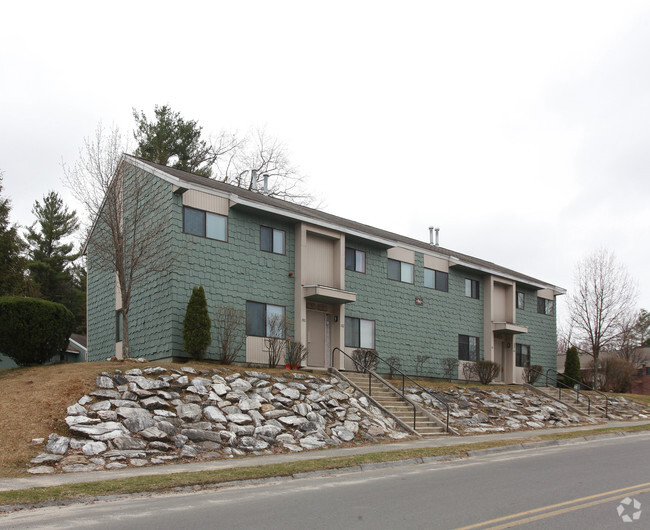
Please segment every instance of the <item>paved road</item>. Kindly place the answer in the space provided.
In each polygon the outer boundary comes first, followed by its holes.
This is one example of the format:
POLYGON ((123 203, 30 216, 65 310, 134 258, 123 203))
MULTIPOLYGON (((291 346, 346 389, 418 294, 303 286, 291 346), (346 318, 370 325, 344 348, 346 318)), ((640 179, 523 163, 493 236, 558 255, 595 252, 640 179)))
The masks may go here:
POLYGON ((0 517, 0 528, 69 528, 73 527, 122 529, 211 528, 243 529, 264 528, 302 529, 337 528, 484 528, 516 526, 523 524, 528 528, 650 528, 650 433, 622 437, 601 439, 567 445, 488 455, 450 462, 403 466, 324 477, 282 481, 267 484, 188 493, 135 497, 104 502, 18 512, 0 517), (626 497, 630 499, 622 514, 632 518, 635 511, 641 511, 637 522, 625 523, 616 510, 626 497), (642 505, 635 510, 635 501, 642 505))

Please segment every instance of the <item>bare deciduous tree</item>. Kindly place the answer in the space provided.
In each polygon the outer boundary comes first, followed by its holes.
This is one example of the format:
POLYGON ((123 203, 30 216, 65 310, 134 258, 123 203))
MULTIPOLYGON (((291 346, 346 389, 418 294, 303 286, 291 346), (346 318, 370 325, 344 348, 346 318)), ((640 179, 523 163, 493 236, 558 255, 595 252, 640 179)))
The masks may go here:
POLYGON ((286 352, 286 334, 288 326, 286 316, 274 315, 269 320, 268 336, 265 340, 265 344, 268 351, 268 364, 269 368, 275 368, 279 364, 284 361, 286 352))
POLYGON ((215 320, 216 332, 216 341, 220 350, 220 362, 227 365, 235 361, 238 355, 245 343, 245 324, 246 320, 245 311, 236 309, 228 306, 223 306, 218 308, 215 320))
POLYGON ((145 281, 150 272, 167 273, 173 265, 174 258, 163 242, 163 236, 169 224, 158 215, 165 210, 156 197, 147 193, 145 178, 141 170, 127 163, 122 163, 122 154, 125 144, 118 129, 114 127, 109 131, 105 131, 100 122, 93 138, 86 138, 78 159, 73 166, 63 166, 66 185, 84 206, 93 224, 88 229, 87 249, 89 265, 101 270, 115 272, 121 297, 123 333, 123 355, 128 358, 130 353, 128 318, 134 288, 145 281), (151 212, 156 212, 158 216, 154 219, 151 212))
POLYGON ((618 264, 613 253, 602 248, 582 260, 576 266, 575 289, 568 301, 573 332, 578 345, 587 345, 580 349, 594 358, 594 385, 598 380, 599 355, 607 349, 614 350, 619 347, 634 308, 637 296, 635 283, 631 279, 623 266, 618 264))
POLYGON ((458 372, 459 360, 454 357, 446 357, 441 360, 443 370, 444 378, 450 380, 458 378, 458 372))

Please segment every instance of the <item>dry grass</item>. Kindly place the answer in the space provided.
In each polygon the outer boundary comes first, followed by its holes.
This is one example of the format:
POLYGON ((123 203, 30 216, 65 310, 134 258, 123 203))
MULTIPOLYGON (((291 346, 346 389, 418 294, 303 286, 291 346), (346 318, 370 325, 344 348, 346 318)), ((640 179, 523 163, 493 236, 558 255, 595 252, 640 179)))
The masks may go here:
MULTIPOLYGON (((184 366, 192 366, 197 370, 218 368, 224 371, 241 370, 241 367, 226 367, 208 363, 191 362, 183 364, 175 363, 161 363, 141 364, 133 362, 124 363, 106 362, 97 363, 79 363, 0 370, 0 477, 26 476, 26 463, 42 451, 42 446, 35 446, 30 443, 32 439, 46 437, 53 433, 64 435, 70 435, 65 419, 67 407, 73 404, 85 394, 96 390, 95 379, 102 371, 127 370, 135 367, 158 366, 177 368, 184 366)), ((263 370, 272 374, 287 374, 287 369, 263 370)))

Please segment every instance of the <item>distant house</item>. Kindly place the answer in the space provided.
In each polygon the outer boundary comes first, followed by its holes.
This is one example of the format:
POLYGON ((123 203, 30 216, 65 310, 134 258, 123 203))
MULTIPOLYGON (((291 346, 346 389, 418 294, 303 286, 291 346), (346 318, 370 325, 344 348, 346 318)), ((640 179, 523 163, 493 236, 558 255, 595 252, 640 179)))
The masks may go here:
MULTIPOLYGON (((305 366, 351 368, 351 362, 334 350, 340 348, 349 354, 357 348, 375 349, 381 357, 396 359, 406 372, 443 377, 443 358, 458 359, 461 378, 463 363, 482 359, 494 361, 502 365, 501 382, 521 382, 523 368, 530 363, 555 368, 556 330, 555 298, 566 290, 494 263, 317 210, 267 196, 264 192, 247 190, 126 155, 121 160, 124 201, 129 200, 129 179, 142 179, 150 208, 148 222, 165 224, 164 249, 176 257, 176 263, 165 272, 153 275, 133 292, 129 316, 130 355, 155 360, 184 357, 182 334, 184 313, 194 285, 204 286, 213 323, 218 306, 230 306, 246 313, 245 345, 236 361, 263 365, 268 360, 266 345, 273 317, 285 318, 290 324, 288 336, 310 348, 305 366)), ((114 276, 100 261, 95 249, 97 234, 93 231, 87 245, 88 283, 88 359, 92 361, 122 355, 121 303, 114 276)), ((215 340, 207 350, 207 358, 219 358, 215 340)))
MULTIPOLYGON (((72 334, 69 340, 69 344, 65 352, 55 356, 49 360, 46 364, 54 364, 62 362, 81 362, 87 360, 86 336, 76 334, 72 334)), ((0 354, 0 369, 13 368, 17 366, 11 358, 0 354)))

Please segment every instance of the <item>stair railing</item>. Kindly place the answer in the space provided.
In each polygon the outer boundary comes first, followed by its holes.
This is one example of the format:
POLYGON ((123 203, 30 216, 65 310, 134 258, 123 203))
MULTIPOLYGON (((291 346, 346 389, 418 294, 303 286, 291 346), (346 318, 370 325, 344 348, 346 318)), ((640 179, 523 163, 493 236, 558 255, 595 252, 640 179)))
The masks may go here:
POLYGON ((591 405, 591 400, 589 396, 580 390, 581 387, 585 387, 589 390, 601 396, 605 399, 605 418, 608 418, 608 407, 609 399, 607 395, 565 374, 559 374, 554 368, 548 368, 545 374, 545 385, 548 386, 549 380, 549 373, 555 374, 555 381, 558 386, 558 399, 561 400, 562 388, 558 381, 558 376, 562 375, 563 379, 568 380, 578 386, 578 388, 569 389, 576 393, 576 403, 579 403, 579 396, 582 396, 587 399, 588 409, 587 414, 590 415, 591 405))
MULTIPOLYGON (((443 405, 446 411, 446 419, 445 432, 449 432, 450 409, 449 404, 439 398, 428 391, 423 387, 412 379, 398 368, 383 359, 373 351, 374 357, 378 360, 389 366, 392 371, 399 373, 402 377, 402 384, 400 392, 402 398, 413 406, 414 410, 413 423, 415 430, 416 405, 409 399, 405 395, 405 380, 409 380, 414 385, 443 405)), ((360 368, 363 372, 367 372, 369 377, 369 393, 371 396, 371 387, 372 377, 374 377, 382 384, 390 387, 386 382, 373 371, 369 367, 365 366, 342 350, 337 347, 332 350, 332 358, 335 351, 341 352, 344 356, 353 361, 356 367, 360 368)))

